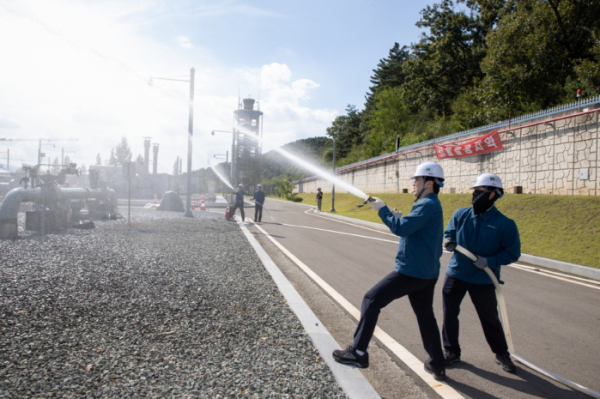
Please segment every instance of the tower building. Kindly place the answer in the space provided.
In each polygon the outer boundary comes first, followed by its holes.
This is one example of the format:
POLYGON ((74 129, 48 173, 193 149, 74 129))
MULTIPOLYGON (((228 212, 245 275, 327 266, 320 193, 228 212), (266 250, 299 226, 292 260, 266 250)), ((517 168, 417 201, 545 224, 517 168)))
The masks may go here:
POLYGON ((262 128, 263 112, 259 110, 258 103, 252 98, 242 99, 242 103, 238 103, 238 110, 234 111, 234 120, 235 124, 234 131, 234 152, 232 156, 235 166, 238 183, 251 184, 257 184, 261 174, 260 165, 260 157, 262 150, 262 143, 258 138, 262 139, 262 128), (255 103, 258 106, 254 109, 255 103))

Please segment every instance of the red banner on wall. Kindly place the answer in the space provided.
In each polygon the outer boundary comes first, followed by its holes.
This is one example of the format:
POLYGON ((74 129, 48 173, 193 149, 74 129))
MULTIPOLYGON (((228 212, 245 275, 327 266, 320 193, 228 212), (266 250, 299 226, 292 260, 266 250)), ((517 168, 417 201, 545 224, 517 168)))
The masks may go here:
POLYGON ((470 141, 455 145, 434 145, 436 153, 438 159, 466 157, 497 151, 503 149, 503 145, 497 130, 495 130, 487 134, 476 138, 470 141))

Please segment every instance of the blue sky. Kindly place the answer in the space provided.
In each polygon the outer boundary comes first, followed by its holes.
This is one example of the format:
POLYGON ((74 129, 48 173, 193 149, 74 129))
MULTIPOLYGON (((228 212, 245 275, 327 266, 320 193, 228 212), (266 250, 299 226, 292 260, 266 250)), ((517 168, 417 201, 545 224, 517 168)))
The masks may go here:
MULTIPOLYGON (((98 153, 106 162, 112 149, 125 136, 135 156, 143 152, 143 137, 152 137, 152 142, 160 144, 159 172, 171 173, 176 156, 186 156, 189 86, 185 83, 154 80, 154 85, 147 85, 150 76, 187 79, 191 67, 196 68, 193 168, 206 167, 210 157, 229 150, 231 137, 226 134, 210 136, 213 129, 231 130, 233 112, 237 107, 237 96, 259 98, 264 117, 264 135, 270 146, 278 146, 301 138, 321 136, 337 115, 343 114, 348 103, 362 108, 372 72, 380 59, 386 57, 395 42, 408 45, 418 40, 421 32, 415 25, 422 9, 434 2, 384 1, 162 1, 0 0, 0 138, 55 139, 43 145, 43 150, 53 159, 60 156, 62 148, 77 163, 93 164, 98 153)), ((4 162, 3 151, 10 147, 11 165, 36 162, 38 144, 34 141, 0 142, 0 163, 4 162)))

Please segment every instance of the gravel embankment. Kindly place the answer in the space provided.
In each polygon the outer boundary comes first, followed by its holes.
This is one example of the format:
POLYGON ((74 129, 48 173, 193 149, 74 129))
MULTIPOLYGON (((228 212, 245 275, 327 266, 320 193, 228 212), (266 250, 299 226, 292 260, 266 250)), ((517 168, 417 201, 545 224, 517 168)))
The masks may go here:
POLYGON ((183 218, 177 213, 136 210, 131 228, 124 220, 97 222, 94 230, 71 230, 42 237, 21 231, 19 240, 0 240, 0 398, 88 397, 251 398, 341 398, 345 396, 299 323, 237 225, 223 221, 223 216, 202 212, 194 219, 183 218))

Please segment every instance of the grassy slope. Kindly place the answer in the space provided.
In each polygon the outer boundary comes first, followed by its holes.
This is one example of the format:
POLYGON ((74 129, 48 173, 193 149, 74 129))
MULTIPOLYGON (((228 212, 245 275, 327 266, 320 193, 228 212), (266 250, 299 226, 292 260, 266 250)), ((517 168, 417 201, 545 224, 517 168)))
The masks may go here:
MULTIPOLYGON (((516 222, 520 232, 523 253, 592 267, 600 268, 600 197, 547 195, 521 195, 507 194, 497 202, 498 209, 516 222)), ((349 194, 336 194, 335 204, 336 214, 381 223, 380 219, 369 205, 357 209, 356 205, 362 203, 361 199, 349 194)), ((462 207, 470 206, 471 194, 441 194, 440 198, 444 212, 445 226, 455 210, 462 207)), ((406 215, 410 212, 415 197, 411 194, 373 194, 381 199, 392 208, 396 207, 406 215)), ((298 194, 303 199, 304 204, 316 205, 315 194, 298 194)), ((331 207, 331 195, 327 192, 324 196, 322 210, 328 212, 331 207)))

